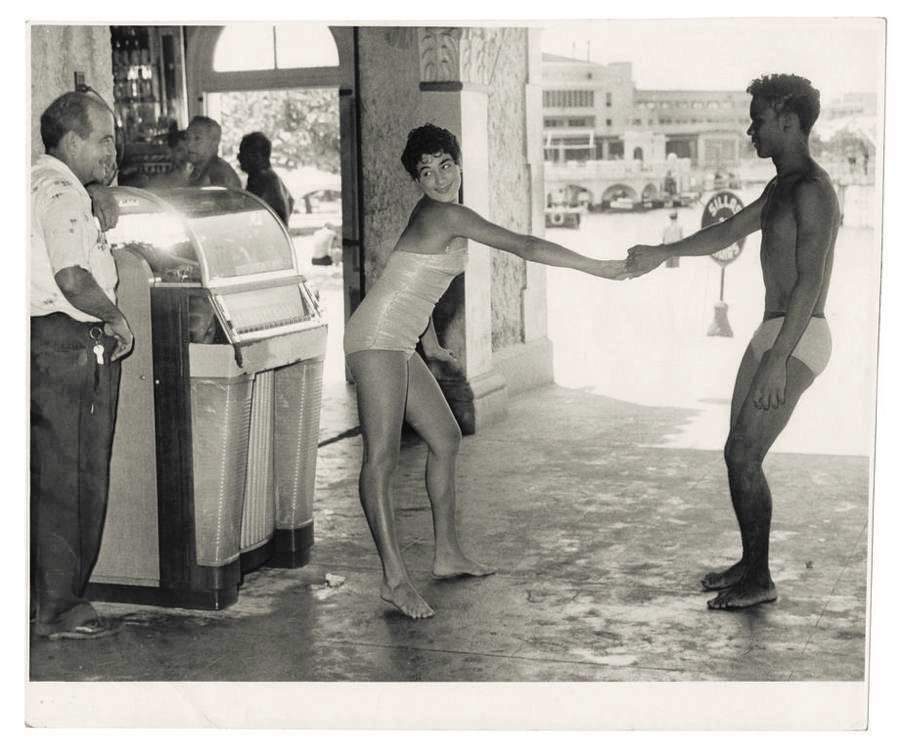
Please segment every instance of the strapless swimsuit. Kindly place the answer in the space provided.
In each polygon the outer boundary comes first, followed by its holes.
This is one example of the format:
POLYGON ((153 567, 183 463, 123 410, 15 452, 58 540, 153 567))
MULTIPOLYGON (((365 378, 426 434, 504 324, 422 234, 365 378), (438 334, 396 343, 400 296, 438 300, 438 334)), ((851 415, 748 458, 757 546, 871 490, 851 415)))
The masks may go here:
POLYGON ((424 254, 402 251, 393 251, 382 273, 346 324, 344 336, 344 350, 346 355, 363 350, 388 350, 405 352, 408 360, 412 355, 418 340, 427 327, 434 306, 447 289, 453 278, 465 270, 468 250, 465 247, 440 254, 424 254))

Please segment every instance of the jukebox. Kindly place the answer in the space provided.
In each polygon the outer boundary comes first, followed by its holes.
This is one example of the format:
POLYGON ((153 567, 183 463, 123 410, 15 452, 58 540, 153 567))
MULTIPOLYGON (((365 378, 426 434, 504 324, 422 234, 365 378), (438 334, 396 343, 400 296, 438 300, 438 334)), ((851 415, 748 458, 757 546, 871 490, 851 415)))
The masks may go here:
POLYGON ((154 193, 129 187, 116 190, 121 215, 116 228, 108 233, 119 272, 118 301, 135 335, 134 351, 124 359, 110 475, 109 505, 101 550, 88 592, 92 598, 211 609, 223 608, 236 600, 242 572, 263 564, 294 567, 306 564, 313 541, 312 516, 326 326, 316 301, 299 274, 291 240, 275 214, 252 194, 218 188, 172 190, 154 193))

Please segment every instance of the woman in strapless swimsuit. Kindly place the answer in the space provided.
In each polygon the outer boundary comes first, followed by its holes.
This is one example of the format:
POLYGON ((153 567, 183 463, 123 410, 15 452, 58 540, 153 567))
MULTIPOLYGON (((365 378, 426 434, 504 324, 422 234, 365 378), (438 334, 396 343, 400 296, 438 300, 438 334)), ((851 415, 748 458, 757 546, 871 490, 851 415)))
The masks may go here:
POLYGON ((455 464, 461 437, 460 430, 434 377, 415 349, 420 337, 426 358, 456 364, 453 354, 439 345, 431 319, 432 310, 455 276, 465 269, 468 240, 512 253, 528 261, 571 268, 609 279, 627 279, 624 261, 597 261, 540 238, 518 234, 491 223, 457 202, 461 183, 460 148, 453 133, 429 124, 411 131, 401 161, 423 193, 378 279, 347 323, 343 342, 348 365, 356 384, 364 452, 359 484, 362 505, 384 568, 380 595, 413 619, 431 617, 434 611, 414 588, 400 551, 390 497, 391 478, 397 465, 404 417, 427 443, 426 486, 432 509, 435 539, 433 575, 440 578, 489 575, 493 570, 465 556, 459 544, 455 520, 455 464))

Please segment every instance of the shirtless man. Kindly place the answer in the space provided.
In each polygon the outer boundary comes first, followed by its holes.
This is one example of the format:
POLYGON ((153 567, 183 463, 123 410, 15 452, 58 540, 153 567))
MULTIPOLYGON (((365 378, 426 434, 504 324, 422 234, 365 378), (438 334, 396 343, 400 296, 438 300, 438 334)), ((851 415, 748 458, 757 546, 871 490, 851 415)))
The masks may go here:
POLYGON ((765 291, 765 314, 740 363, 732 400, 730 431, 724 451, 733 506, 741 532, 742 558, 727 570, 707 574, 702 581, 703 588, 720 593, 707 603, 711 609, 737 609, 774 601, 778 596, 767 565, 772 499, 761 465, 768 451, 786 425, 801 395, 824 369, 831 353, 831 337, 824 313, 840 216, 838 200, 827 173, 811 158, 807 139, 819 112, 819 93, 804 77, 778 74, 755 79, 746 90, 751 96, 749 135, 759 157, 773 159, 777 173, 757 200, 726 221, 708 227, 676 243, 660 246, 635 246, 629 250, 628 270, 645 274, 672 256, 707 256, 761 229, 761 261, 765 291))
POLYGON ((195 116, 188 125, 185 140, 189 162, 193 168, 186 183, 190 187, 218 186, 238 190, 242 188, 241 180, 231 166, 217 155, 221 138, 221 128, 215 120, 204 116, 195 116))
POLYGON ((252 132, 243 137, 239 145, 238 159, 241 169, 248 175, 246 189, 266 202, 275 212, 287 228, 293 210, 294 200, 286 186, 271 166, 271 142, 262 132, 252 132))

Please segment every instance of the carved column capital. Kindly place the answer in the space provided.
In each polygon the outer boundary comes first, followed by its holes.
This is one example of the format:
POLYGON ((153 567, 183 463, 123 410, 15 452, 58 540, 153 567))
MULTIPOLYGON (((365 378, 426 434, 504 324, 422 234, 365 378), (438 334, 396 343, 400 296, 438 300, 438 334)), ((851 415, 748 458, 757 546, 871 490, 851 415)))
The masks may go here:
POLYGON ((418 37, 420 72, 420 82, 426 83, 462 81, 460 65, 460 41, 462 34, 462 30, 454 27, 418 27, 418 37))
POLYGON ((418 27, 418 38, 420 69, 420 81, 427 87, 431 85, 474 85, 479 88, 492 85, 494 72, 508 29, 502 28, 460 27, 418 27))

